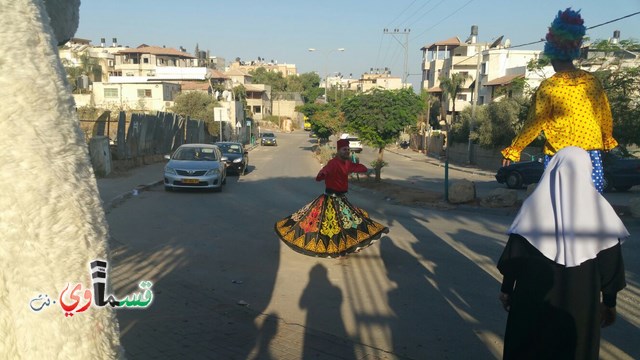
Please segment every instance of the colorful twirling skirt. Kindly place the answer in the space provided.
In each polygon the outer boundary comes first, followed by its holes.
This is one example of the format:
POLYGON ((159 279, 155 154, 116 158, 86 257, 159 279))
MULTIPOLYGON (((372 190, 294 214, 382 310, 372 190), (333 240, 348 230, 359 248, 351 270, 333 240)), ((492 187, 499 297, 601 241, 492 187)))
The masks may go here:
POLYGON ((282 241, 294 250, 305 255, 319 257, 337 257, 358 251, 372 244, 375 240, 379 239, 382 233, 388 233, 388 228, 369 218, 368 213, 364 210, 354 206, 349 202, 344 194, 323 194, 293 214, 276 222, 275 227, 275 232, 282 241))

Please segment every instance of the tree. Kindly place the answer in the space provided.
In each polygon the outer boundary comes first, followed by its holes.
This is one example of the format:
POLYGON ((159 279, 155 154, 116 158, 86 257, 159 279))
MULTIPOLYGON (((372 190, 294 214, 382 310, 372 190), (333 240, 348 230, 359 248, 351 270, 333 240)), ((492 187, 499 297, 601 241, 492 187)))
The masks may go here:
POLYGON ((450 135, 449 137, 450 124, 455 123, 456 109, 456 99, 458 94, 462 89, 464 84, 469 77, 470 76, 459 73, 453 73, 450 78, 444 77, 440 77, 440 87, 442 90, 441 119, 445 120, 447 133, 446 148, 447 156, 448 158, 450 135), (446 111, 447 113, 449 99, 453 100, 452 113, 452 117, 451 121, 446 121, 446 111))
POLYGON ((320 76, 316 73, 311 72, 309 73, 304 73, 298 76, 299 81, 302 83, 304 89, 301 94, 305 103, 313 102, 320 96, 323 94, 323 89, 319 88, 320 80, 320 76))
POLYGON ((333 104, 325 104, 309 103, 304 105, 296 107, 296 110, 306 116, 311 124, 311 131, 317 135, 319 140, 322 139, 327 139, 332 135, 337 133, 344 126, 344 117, 341 111, 333 104))
POLYGON ((82 75, 86 75, 91 81, 101 81, 102 73, 102 69, 97 59, 92 57, 87 53, 83 53, 77 58, 80 60, 78 66, 66 59, 62 59, 63 66, 67 74, 67 78, 72 87, 72 91, 75 92, 82 91, 78 89, 77 82, 78 78, 82 75))
POLYGON ((471 109, 468 108, 461 112, 461 121, 452 127, 452 137, 453 141, 466 142, 470 138, 483 148, 493 148, 497 146, 503 147, 509 145, 520 129, 526 117, 530 103, 529 100, 521 97, 516 97, 494 102, 487 105, 478 106, 476 110, 475 129, 469 136, 469 129, 468 125, 471 119, 471 109))
POLYGON ((637 96, 640 92, 640 67, 633 68, 623 68, 613 71, 598 72, 594 74, 602 81, 603 87, 607 95, 609 100, 613 118, 613 134, 615 139, 621 144, 625 146, 632 144, 640 145, 640 103, 637 96))
POLYGON ((214 107, 219 106, 218 102, 211 96, 203 92, 196 91, 184 92, 175 97, 174 105, 170 110, 177 114, 194 119, 205 121, 208 130, 211 135, 219 135, 219 128, 214 120, 214 107))
POLYGON ((263 67, 259 67, 254 70, 249 71, 249 74, 253 77, 252 82, 258 84, 263 84, 271 86, 271 90, 274 92, 283 92, 287 91, 287 82, 283 76, 281 72, 275 71, 268 71, 263 67))
POLYGON ((397 140, 400 132, 407 126, 416 126, 418 116, 424 109, 424 101, 410 89, 394 90, 386 90, 374 89, 373 91, 357 95, 344 100, 341 106, 345 118, 347 130, 357 134, 364 143, 378 149, 378 158, 372 165, 375 170, 375 180, 380 182, 380 170, 385 164, 383 158, 384 148, 397 140))

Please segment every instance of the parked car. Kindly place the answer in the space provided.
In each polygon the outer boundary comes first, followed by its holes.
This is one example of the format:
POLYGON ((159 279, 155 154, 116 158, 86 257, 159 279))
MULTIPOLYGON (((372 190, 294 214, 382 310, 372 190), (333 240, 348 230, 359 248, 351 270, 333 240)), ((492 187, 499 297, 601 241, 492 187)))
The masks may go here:
POLYGON ((268 133, 262 133, 261 137, 260 144, 264 146, 268 145, 273 146, 277 146, 277 142, 275 134, 270 132, 266 132, 268 133))
POLYGON ((206 144, 183 144, 170 156, 165 156, 169 161, 166 165, 164 171, 164 182, 165 190, 169 191, 182 188, 191 188, 210 189, 216 191, 221 191, 223 186, 226 182, 226 159, 216 145, 206 144))
POLYGON ((341 133, 340 139, 345 139, 349 140, 349 147, 350 151, 356 152, 359 153, 363 150, 361 142, 356 136, 351 135, 347 133, 343 133, 342 135, 341 133))
MULTIPOLYGON (((604 187, 605 191, 617 190, 618 191, 627 191, 633 186, 640 185, 640 159, 631 154, 624 148, 619 146, 608 152, 603 153, 604 187)), ((519 162, 506 166, 500 168, 495 175, 496 180, 500 183, 504 183, 510 188, 516 189, 526 185, 538 182, 544 171, 543 156, 537 156, 536 160, 519 162)))
POLYGON ((236 142, 216 142, 215 144, 221 150, 222 156, 226 158, 227 170, 228 172, 230 170, 240 175, 244 175, 248 166, 249 160, 248 155, 248 151, 244 147, 242 143, 236 142))

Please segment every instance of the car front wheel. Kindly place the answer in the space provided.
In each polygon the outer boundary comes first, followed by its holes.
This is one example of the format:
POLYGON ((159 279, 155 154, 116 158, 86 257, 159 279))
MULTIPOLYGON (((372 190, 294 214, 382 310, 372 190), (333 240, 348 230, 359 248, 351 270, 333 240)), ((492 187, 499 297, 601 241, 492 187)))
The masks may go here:
POLYGON ((508 175, 508 176, 506 180, 507 187, 513 189, 518 189, 522 187, 522 179, 521 175, 517 172, 513 172, 508 175))

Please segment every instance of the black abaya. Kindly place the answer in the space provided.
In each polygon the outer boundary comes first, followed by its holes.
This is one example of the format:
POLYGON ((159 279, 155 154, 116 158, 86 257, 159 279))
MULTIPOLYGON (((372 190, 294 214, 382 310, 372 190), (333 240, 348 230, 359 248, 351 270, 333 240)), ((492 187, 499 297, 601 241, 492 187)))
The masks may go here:
POLYGON ((505 334, 503 359, 598 359, 600 335, 600 317, 599 306, 602 293, 610 307, 615 306, 615 294, 626 286, 620 243, 600 252, 597 257, 574 267, 567 267, 558 264, 543 255, 524 238, 512 233, 498 263, 498 268, 503 275, 502 292, 510 294, 511 304, 505 334))

